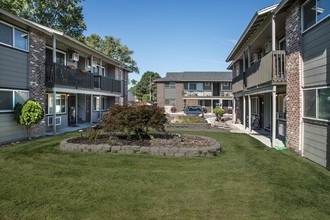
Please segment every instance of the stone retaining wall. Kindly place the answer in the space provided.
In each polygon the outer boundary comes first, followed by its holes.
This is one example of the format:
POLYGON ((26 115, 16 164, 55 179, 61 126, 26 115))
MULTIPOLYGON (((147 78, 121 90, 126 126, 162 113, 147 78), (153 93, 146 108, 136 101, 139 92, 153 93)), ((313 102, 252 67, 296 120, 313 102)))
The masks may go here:
POLYGON ((201 156, 214 156, 218 155, 221 151, 220 145, 217 141, 213 139, 213 146, 205 147, 199 147, 201 148, 196 147, 184 148, 174 147, 148 146, 133 146, 129 145, 117 146, 111 146, 107 144, 95 144, 97 145, 82 144, 70 143, 66 141, 69 139, 66 139, 60 142, 60 149, 69 151, 88 152, 108 152, 113 153, 148 154, 164 156, 184 157, 184 156, 188 157, 201 156))

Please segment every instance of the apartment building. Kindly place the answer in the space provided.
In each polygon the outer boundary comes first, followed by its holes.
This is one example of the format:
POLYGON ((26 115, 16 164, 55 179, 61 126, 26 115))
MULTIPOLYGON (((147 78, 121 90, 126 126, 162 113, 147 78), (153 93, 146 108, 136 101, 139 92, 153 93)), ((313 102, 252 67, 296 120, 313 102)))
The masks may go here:
POLYGON ((168 72, 165 77, 154 81, 157 85, 157 100, 158 106, 163 107, 169 112, 174 105, 177 111, 183 111, 184 107, 190 105, 200 105, 204 107, 207 112, 213 112, 213 108, 221 106, 228 111, 226 112, 231 112, 233 95, 232 94, 232 72, 168 72))
POLYGON ((25 19, 20 18, 0 9, 0 137, 0 143, 26 138, 26 133, 23 126, 19 125, 14 119, 14 107, 16 103, 24 103, 27 99, 31 98, 39 102, 45 110, 45 118, 39 125, 33 126, 33 136, 43 136, 47 131, 55 134, 57 130, 70 126, 78 126, 83 123, 91 123, 98 122, 99 117, 111 106, 116 103, 127 102, 127 89, 129 68, 123 64, 80 42, 58 31, 25 19))
POLYGON ((298 152, 303 156, 325 167, 330 168, 330 142, 330 101, 329 58, 328 49, 330 45, 330 2, 326 0, 283 0, 279 3, 257 11, 226 60, 231 63, 229 68, 233 73, 234 114, 233 118, 234 122, 244 124, 251 132, 254 115, 260 118, 259 128, 271 133, 272 144, 275 148, 276 139, 282 139, 288 147, 298 152))

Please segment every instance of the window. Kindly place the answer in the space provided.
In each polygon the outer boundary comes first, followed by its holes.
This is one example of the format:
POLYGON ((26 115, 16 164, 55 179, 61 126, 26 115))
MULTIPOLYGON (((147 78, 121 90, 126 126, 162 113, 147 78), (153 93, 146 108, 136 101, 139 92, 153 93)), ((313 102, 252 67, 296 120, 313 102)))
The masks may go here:
POLYGON ((96 111, 104 110, 105 108, 105 99, 102 95, 101 99, 100 96, 94 96, 93 110, 96 111))
MULTIPOLYGON (((66 95, 64 94, 56 94, 56 107, 55 107, 57 115, 58 114, 65 114, 66 112, 66 95)), ((46 108, 47 114, 53 114, 53 94, 47 94, 48 96, 48 104, 46 108)))
POLYGON ((302 6, 303 24, 303 30, 305 30, 309 28, 318 23, 330 14, 330 1, 328 0, 310 0, 302 6))
POLYGON ((196 83, 189 83, 189 90, 196 90, 197 88, 197 87, 196 83))
POLYGON ((119 70, 118 75, 118 80, 124 80, 124 78, 123 71, 121 70, 119 70))
POLYGON ((165 105, 168 106, 175 106, 175 99, 165 99, 165 105))
POLYGON ((205 82, 204 85, 204 90, 210 90, 211 88, 211 83, 209 82, 205 82))
POLYGON ((169 88, 176 88, 176 83, 174 82, 170 82, 169 84, 169 88))
MULTIPOLYGON (((62 65, 66 65, 66 53, 62 51, 56 50, 56 63, 62 65)), ((53 63, 53 49, 48 47, 46 49, 46 63, 53 63)))
POLYGON ((312 89, 306 90, 304 92, 304 117, 305 117, 324 120, 330 120, 330 110, 329 112, 330 106, 330 88, 320 88, 316 89, 312 89))
POLYGON ((29 97, 29 93, 28 91, 16 90, 0 90, 0 112, 11 112, 13 111, 16 104, 17 103, 24 104, 26 100, 27 101, 29 97))
POLYGON ((28 33, 11 26, 3 23, 1 21, 0 26, 0 43, 20 49, 26 51, 28 51, 28 33))
POLYGON ((251 98, 251 114, 258 114, 259 112, 259 100, 256 96, 256 98, 251 98))
POLYGON ((105 67, 101 67, 101 75, 103 76, 107 75, 105 73, 105 67))

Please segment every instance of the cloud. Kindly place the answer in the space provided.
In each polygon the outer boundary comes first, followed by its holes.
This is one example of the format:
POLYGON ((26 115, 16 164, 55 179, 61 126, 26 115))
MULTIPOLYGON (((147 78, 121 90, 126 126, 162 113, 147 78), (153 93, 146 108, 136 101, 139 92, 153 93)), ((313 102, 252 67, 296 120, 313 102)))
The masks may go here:
POLYGON ((226 38, 212 36, 211 39, 215 41, 219 42, 224 45, 232 47, 237 43, 237 40, 233 39, 224 39, 226 38))

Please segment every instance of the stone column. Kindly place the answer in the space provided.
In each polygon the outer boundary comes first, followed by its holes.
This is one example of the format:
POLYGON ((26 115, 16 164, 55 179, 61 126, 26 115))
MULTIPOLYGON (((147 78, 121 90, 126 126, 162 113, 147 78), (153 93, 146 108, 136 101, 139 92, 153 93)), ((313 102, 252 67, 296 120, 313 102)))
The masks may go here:
MULTIPOLYGON (((41 33, 32 29, 29 36, 29 42, 30 40, 29 47, 29 88, 30 98, 38 102, 43 108, 45 110, 46 93, 45 82, 45 56, 46 40, 45 36, 41 33)), ((45 135, 46 127, 45 118, 39 124, 32 126, 31 133, 32 137, 36 137, 45 135)))

